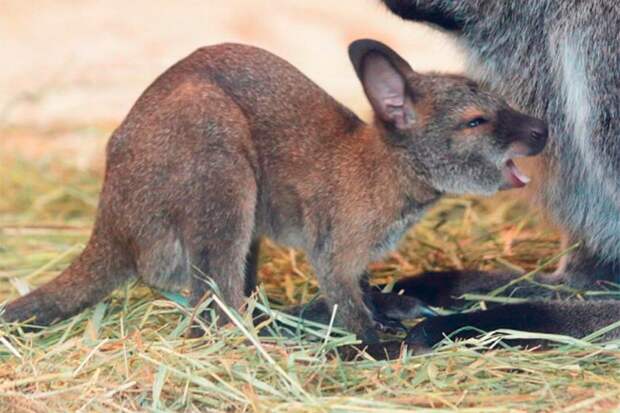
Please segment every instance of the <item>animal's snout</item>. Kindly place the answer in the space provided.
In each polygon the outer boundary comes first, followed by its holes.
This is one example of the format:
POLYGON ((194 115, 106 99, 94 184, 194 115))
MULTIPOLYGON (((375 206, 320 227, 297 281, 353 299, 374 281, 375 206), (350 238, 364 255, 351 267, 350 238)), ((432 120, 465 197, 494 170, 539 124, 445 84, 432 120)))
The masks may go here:
POLYGON ((547 142, 548 138, 548 127, 546 122, 539 119, 534 118, 530 118, 531 122, 529 133, 529 145, 531 150, 528 155, 536 155, 541 152, 544 148, 547 142))
POLYGON ((546 141, 548 137, 548 128, 546 122, 540 120, 536 120, 536 122, 531 126, 530 133, 531 138, 538 140, 542 140, 546 142, 546 141))
POLYGON ((499 113, 498 118, 498 131, 509 145, 522 148, 521 155, 530 156, 539 154, 544 148, 547 142, 549 133, 547 123, 540 119, 523 114, 513 110, 504 110, 499 113))

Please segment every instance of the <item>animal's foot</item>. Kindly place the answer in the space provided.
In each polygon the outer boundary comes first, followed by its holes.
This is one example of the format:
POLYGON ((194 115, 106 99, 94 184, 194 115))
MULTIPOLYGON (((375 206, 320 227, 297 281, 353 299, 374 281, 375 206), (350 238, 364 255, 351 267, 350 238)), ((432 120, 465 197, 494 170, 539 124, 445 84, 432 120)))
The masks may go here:
POLYGON ((387 317, 375 311, 373 313, 374 328, 380 332, 388 334, 395 334, 402 333, 407 331, 405 326, 398 320, 387 317))

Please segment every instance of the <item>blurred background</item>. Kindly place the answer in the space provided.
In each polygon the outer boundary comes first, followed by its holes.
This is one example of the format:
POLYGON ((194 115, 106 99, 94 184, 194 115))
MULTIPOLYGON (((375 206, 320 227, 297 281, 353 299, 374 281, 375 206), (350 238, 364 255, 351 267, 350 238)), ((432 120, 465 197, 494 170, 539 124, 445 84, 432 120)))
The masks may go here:
MULTIPOLYGON (((214 0, 188 1, 138 0, 129 1, 61 0, 0 0, 0 46, 4 64, 0 65, 0 302, 54 277, 82 249, 91 229, 102 179, 106 141, 144 89, 167 68, 201 46, 224 42, 241 42, 261 46, 285 58, 364 119, 371 112, 348 58, 347 45, 356 38, 369 37, 384 41, 404 56, 416 70, 462 72, 462 57, 452 40, 434 29, 402 20, 389 12, 379 0, 214 0)), ((431 269, 462 268, 534 268, 541 257, 557 248, 557 237, 544 228, 527 207, 517 201, 516 191, 483 201, 471 198, 448 199, 424 220, 394 254, 371 268, 375 276, 396 277, 431 269)), ((302 255, 296 256, 292 251, 272 246, 266 249, 261 274, 270 295, 284 302, 305 301, 316 289, 302 255)))
POLYGON ((40 0, 35 2, 4 0, 0 3, 0 42, 4 64, 0 66, 0 149, 3 158, 16 157, 30 160, 58 158, 76 168, 101 170, 103 163, 103 147, 111 131, 120 122, 139 95, 155 77, 172 64, 199 47, 220 42, 241 42, 261 46, 287 59, 336 98, 346 104, 363 117, 368 113, 367 103, 348 60, 346 49, 349 42, 360 37, 371 37, 385 42, 403 54, 417 70, 461 71, 461 57, 450 40, 439 33, 423 26, 402 21, 388 12, 378 0, 272 0, 268 1, 234 0, 171 1, 155 0, 122 1, 118 0, 98 1, 40 0))

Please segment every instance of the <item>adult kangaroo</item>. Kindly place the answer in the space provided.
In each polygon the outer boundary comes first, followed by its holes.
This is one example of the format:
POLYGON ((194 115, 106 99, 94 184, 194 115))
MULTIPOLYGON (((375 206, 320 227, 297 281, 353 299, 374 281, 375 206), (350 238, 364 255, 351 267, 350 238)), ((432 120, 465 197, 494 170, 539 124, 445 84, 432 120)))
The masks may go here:
MULTIPOLYGON (((576 1, 572 0, 383 0, 386 6, 404 19, 427 23, 455 37, 467 52, 469 74, 535 116, 545 119, 550 124, 550 142, 542 156, 525 171, 534 177, 530 193, 561 229, 564 246, 579 244, 563 261, 555 275, 538 275, 543 281, 561 283, 577 288, 602 286, 607 282, 620 283, 620 4, 615 0, 576 1)), ((425 346, 431 345, 447 334, 467 325, 485 330, 512 328, 582 337, 620 319, 620 301, 603 300, 594 302, 548 301, 496 307, 489 310, 426 320, 411 331, 407 342, 425 346)), ((489 291, 507 282, 513 275, 477 273, 442 272, 403 280, 395 287, 433 304, 451 302, 452 298, 472 290, 489 291)), ((620 328, 606 334, 606 338, 620 337, 620 328)), ((477 334, 471 330, 460 333, 461 337, 477 334)), ((520 289, 531 294, 533 288, 520 289)))

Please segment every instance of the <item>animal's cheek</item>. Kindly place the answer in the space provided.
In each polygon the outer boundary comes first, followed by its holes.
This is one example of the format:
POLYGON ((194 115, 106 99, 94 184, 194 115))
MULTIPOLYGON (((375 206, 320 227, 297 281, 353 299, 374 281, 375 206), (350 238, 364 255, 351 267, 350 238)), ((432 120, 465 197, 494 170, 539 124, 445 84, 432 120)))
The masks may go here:
POLYGON ((466 159, 473 155, 478 156, 483 153, 488 152, 491 147, 484 139, 470 139, 464 140, 452 139, 450 147, 450 152, 453 157, 461 159, 466 159))

